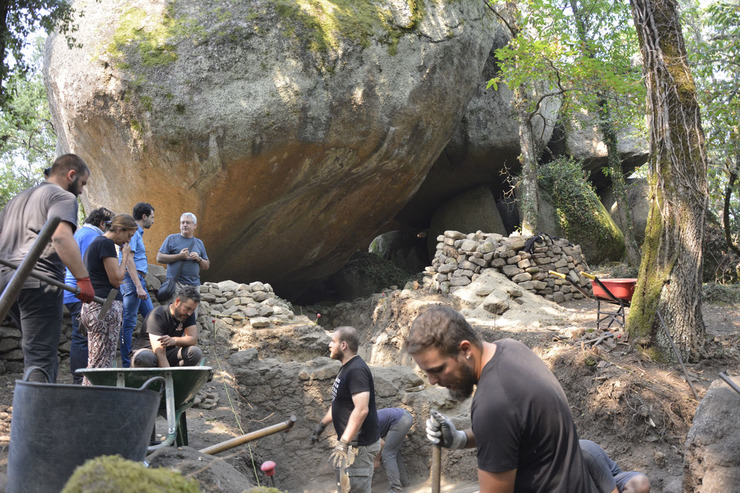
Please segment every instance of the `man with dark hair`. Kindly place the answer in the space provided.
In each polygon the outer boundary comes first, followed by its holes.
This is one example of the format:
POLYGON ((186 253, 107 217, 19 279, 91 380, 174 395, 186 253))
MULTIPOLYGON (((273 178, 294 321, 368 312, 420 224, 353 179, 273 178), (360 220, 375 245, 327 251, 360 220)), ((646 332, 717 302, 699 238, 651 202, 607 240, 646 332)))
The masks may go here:
POLYGON ((151 311, 144 321, 140 334, 135 344, 132 359, 133 367, 149 367, 196 366, 202 359, 202 350, 197 345, 197 330, 195 312, 200 301, 199 287, 183 286, 177 294, 174 301, 168 305, 159 306, 151 311))
MULTIPOLYGON (((126 368, 131 366, 130 358, 132 345, 132 337, 137 321, 137 314, 141 314, 144 321, 154 307, 146 289, 146 277, 148 269, 148 261, 143 240, 144 229, 149 229, 154 222, 154 209, 150 203, 140 202, 133 207, 133 217, 139 227, 129 242, 132 254, 126 267, 127 271, 121 286, 121 292, 123 296, 123 318, 120 339, 122 366, 126 368)), ((119 262, 122 257, 119 252, 119 262)))
MULTIPOLYGON (((61 221, 52 235, 51 243, 42 254, 35 267, 36 271, 63 282, 65 264, 76 279, 80 293, 76 296, 83 301, 93 301, 94 291, 73 235, 77 227, 77 198, 86 184, 90 175, 88 167, 80 157, 68 153, 56 159, 49 171, 46 181, 20 193, 11 200, 0 213, 0 257, 19 264, 28 253, 46 222, 53 216, 61 217, 61 221)), ((63 308, 62 290, 29 276, 9 313, 11 318, 21 330, 25 370, 34 365, 45 369, 52 383, 56 381, 58 367, 57 352, 61 331, 63 308)), ((4 287, 10 280, 14 271, 3 266, 0 270, 0 287, 4 287)), ((32 380, 43 381, 44 377, 35 372, 30 376, 32 380)))
MULTIPOLYGON (((82 303, 72 292, 64 291, 63 302, 70 314, 72 327, 72 336, 70 348, 70 367, 74 384, 82 384, 83 376, 76 373, 77 368, 87 368, 88 354, 88 339, 84 331, 79 331, 82 303)), ((93 240, 105 233, 114 214, 108 208, 102 207, 90 212, 83 225, 74 233, 74 237, 83 258, 88 247, 93 240)), ((66 268, 65 285, 77 286, 77 281, 70 271, 66 268)))
POLYGON ((617 463, 609 457, 602 447, 590 440, 580 440, 579 442, 582 454, 592 478, 596 484, 599 493, 650 493, 650 482, 648 477, 641 473, 634 471, 623 472, 617 463))
POLYGON ((339 493, 370 493, 374 466, 374 460, 380 449, 380 440, 373 378, 370 369, 358 354, 359 338, 355 327, 344 326, 336 329, 332 335, 329 347, 331 358, 340 361, 342 365, 332 387, 332 403, 326 414, 315 428, 312 435, 312 443, 315 443, 328 424, 333 421, 338 440, 330 459, 335 467, 339 493))
POLYGON ((460 313, 448 307, 436 305, 421 313, 413 322, 405 342, 406 350, 428 377, 431 384, 438 384, 449 389, 455 399, 469 398, 477 386, 471 407, 472 429, 457 430, 451 420, 433 409, 427 422, 427 436, 430 441, 450 449, 477 447, 478 476, 480 493, 519 492, 549 492, 592 493, 597 491, 580 452, 577 434, 566 397, 556 378, 540 358, 522 343, 511 339, 504 339, 491 343, 482 340, 460 313))

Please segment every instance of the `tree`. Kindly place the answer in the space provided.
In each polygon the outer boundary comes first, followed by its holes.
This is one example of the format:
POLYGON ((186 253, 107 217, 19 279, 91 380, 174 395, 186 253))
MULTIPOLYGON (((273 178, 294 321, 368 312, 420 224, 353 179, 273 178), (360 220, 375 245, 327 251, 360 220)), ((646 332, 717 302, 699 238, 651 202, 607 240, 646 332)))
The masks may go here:
MULTIPOLYGON (((627 263, 635 269, 640 265, 640 253, 634 234, 634 226, 631 215, 631 207, 628 200, 625 185, 625 179, 618 150, 618 135, 615 121, 612 116, 612 111, 609 97, 615 90, 602 82, 603 77, 597 76, 594 85, 599 127, 607 150, 608 173, 611 179, 612 191, 617 203, 618 224, 624 234, 625 251, 627 263)), ((580 42, 582 57, 589 61, 599 61, 599 52, 609 52, 600 48, 597 44, 605 38, 614 42, 613 36, 621 34, 620 30, 609 30, 603 34, 597 31, 603 27, 601 22, 592 22, 615 14, 617 19, 625 14, 619 1, 605 5, 601 2, 570 0, 570 5, 576 27, 577 37, 580 42), (595 32, 591 32, 590 26, 595 32)), ((629 73, 629 62, 625 63, 625 53, 612 51, 609 55, 611 64, 620 63, 625 69, 625 76, 629 73)))
POLYGON ((657 314, 659 310, 680 352, 698 358, 703 347, 705 332, 701 309, 702 264, 707 205, 707 160, 695 84, 691 74, 675 0, 631 0, 631 7, 642 55, 650 131, 649 181, 651 188, 651 203, 637 285, 628 318, 628 328, 631 334, 648 338, 652 347, 671 359, 670 343, 663 334, 657 314))
POLYGON ((512 103, 519 123, 522 171, 522 230, 535 232, 537 217, 537 162, 541 154, 534 136, 532 121, 541 116, 540 106, 545 98, 556 97, 562 101, 561 118, 565 121, 578 121, 583 111, 599 115, 598 122, 608 149, 609 172, 622 217, 620 227, 624 230, 629 262, 636 267, 639 263, 639 250, 635 241, 626 197, 625 184, 617 148, 617 119, 628 123, 635 121, 635 110, 641 106, 635 103, 643 93, 639 84, 640 76, 632 66, 631 57, 637 49, 634 29, 628 25, 629 12, 622 4, 602 0, 528 0, 518 3, 518 9, 509 4, 496 13, 505 20, 513 36, 511 43, 495 52, 501 67, 500 75, 489 82, 489 86, 504 82, 515 89, 512 103), (618 118, 612 118, 613 108, 618 108, 618 118), (546 89, 537 91, 538 85, 546 89))
POLYGON ((26 74, 17 73, 11 76, 7 85, 11 97, 6 100, 6 107, 0 114, 0 207, 17 193, 43 180, 43 169, 50 165, 55 156, 56 138, 52 124, 47 97, 41 74, 41 62, 44 39, 38 36, 35 42, 35 49, 30 58, 26 74))
POLYGON ((65 0, 20 0, 14 1, 0 0, 0 108, 4 108, 11 88, 6 86, 12 75, 22 75, 28 72, 29 66, 25 59, 23 52, 27 45, 30 34, 43 28, 48 33, 54 30, 65 35, 69 46, 74 46, 76 41, 71 34, 78 28, 72 21, 74 12, 69 1, 65 0))
POLYGON ((546 98, 557 96, 563 92, 556 81, 548 80, 548 75, 556 79, 560 76, 558 71, 550 65, 553 60, 559 60, 558 52, 559 46, 542 42, 541 29, 537 32, 544 24, 539 16, 542 11, 536 10, 523 14, 514 2, 508 2, 499 11, 494 0, 486 0, 488 6, 507 27, 512 37, 509 45, 496 51, 496 56, 500 62, 500 75, 487 83, 497 89, 497 84, 502 81, 512 88, 514 95, 512 105, 519 125, 520 163, 522 167, 520 193, 521 232, 526 235, 533 235, 538 231, 539 197, 537 185, 537 164, 540 154, 534 129, 534 118, 544 118, 541 112, 541 105, 546 98), (537 84, 545 88, 543 92, 537 90, 537 84))
POLYGON ((716 1, 703 8, 695 5, 682 9, 683 17, 690 27, 688 31, 687 40, 691 47, 689 51, 693 74, 695 75, 707 142, 710 209, 721 213, 727 245, 740 255, 740 249, 737 245, 737 222, 738 201, 732 197, 737 191, 737 181, 740 170, 740 52, 740 5, 722 1, 716 1))

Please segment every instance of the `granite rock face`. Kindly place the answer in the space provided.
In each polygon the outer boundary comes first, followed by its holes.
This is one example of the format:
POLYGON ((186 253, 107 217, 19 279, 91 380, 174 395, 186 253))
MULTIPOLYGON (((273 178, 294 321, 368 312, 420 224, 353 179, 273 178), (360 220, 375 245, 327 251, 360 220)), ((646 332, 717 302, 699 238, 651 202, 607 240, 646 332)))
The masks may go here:
POLYGON ((285 0, 211 3, 188 0, 74 2, 83 14, 76 37, 83 47, 70 49, 61 35, 48 39, 44 73, 61 152, 79 153, 89 164, 93 175, 83 200, 87 207, 104 205, 125 213, 143 199, 155 205, 157 221, 145 238, 150 251, 156 250, 166 235, 177 231, 179 214, 189 210, 199 217, 196 235, 205 241, 212 266, 202 280, 229 278, 244 282, 256 279, 271 282, 279 290, 300 289, 301 283, 335 272, 356 249, 366 247, 415 193, 454 132, 476 90, 496 34, 495 21, 482 2, 465 0, 417 3, 398 0, 307 2, 285 0))

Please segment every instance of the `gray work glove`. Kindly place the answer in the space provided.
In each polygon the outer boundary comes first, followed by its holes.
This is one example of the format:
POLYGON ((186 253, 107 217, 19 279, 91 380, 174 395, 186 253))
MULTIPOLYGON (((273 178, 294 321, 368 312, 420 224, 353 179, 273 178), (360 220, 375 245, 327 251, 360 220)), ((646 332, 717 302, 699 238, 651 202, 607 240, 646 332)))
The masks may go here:
POLYGON ((453 450, 465 448, 467 442, 467 436, 465 431, 457 430, 451 420, 436 410, 431 410, 430 415, 426 423, 426 431, 428 440, 436 445, 453 450))
POLYGON ((312 445, 319 441, 320 437, 320 436, 324 431, 327 425, 326 425, 321 422, 316 425, 316 426, 313 430, 311 437, 311 443, 312 445))

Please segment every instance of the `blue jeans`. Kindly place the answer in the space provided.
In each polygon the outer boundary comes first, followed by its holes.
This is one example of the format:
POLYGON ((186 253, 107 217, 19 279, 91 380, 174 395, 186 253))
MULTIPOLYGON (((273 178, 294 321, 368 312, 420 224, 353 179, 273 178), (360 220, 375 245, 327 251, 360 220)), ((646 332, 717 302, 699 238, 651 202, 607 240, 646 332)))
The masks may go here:
MULTIPOLYGON (((58 347, 61 333, 63 309, 62 290, 42 283, 41 287, 22 289, 16 301, 12 306, 8 314, 20 330, 22 334, 22 349, 24 357, 24 371, 34 366, 42 368, 48 374, 51 384, 56 382, 58 367, 58 347)), ((40 372, 34 372, 29 377, 30 381, 45 381, 40 372)))
MULTIPOLYGON (((138 298, 135 285, 131 279, 127 277, 121 287, 121 292, 123 296, 123 319, 120 339, 122 366, 126 368, 131 366, 130 356, 132 345, 132 337, 137 321, 137 315, 140 313, 144 319, 153 309, 153 305, 149 296, 143 300, 138 298)), ((137 273, 142 286, 146 286, 145 277, 137 273)))
POLYGON ((72 374, 74 384, 82 384, 83 376, 76 373, 76 369, 86 368, 88 359, 88 343, 87 336, 80 333, 79 327, 80 323, 79 318, 82 306, 82 302, 78 301, 65 304, 70 314, 72 329, 72 336, 70 348, 70 370, 72 374))

